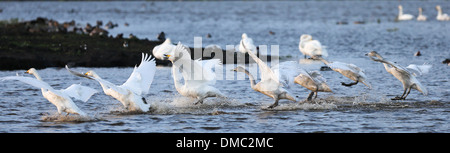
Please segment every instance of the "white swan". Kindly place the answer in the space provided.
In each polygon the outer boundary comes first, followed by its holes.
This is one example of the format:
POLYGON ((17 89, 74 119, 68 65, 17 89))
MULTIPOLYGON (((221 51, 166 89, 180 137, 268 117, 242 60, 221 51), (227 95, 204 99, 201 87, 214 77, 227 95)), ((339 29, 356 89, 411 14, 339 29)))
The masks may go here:
POLYGON ((56 90, 48 84, 42 80, 36 69, 32 68, 25 72, 34 75, 36 79, 28 77, 18 76, 14 76, 4 77, 0 78, 0 80, 15 80, 23 82, 38 88, 41 88, 42 94, 45 98, 57 107, 58 112, 60 115, 64 112, 66 112, 66 115, 73 114, 77 114, 83 116, 87 116, 87 114, 77 107, 77 105, 72 101, 70 97, 86 102, 93 94, 97 93, 97 90, 87 87, 76 84, 73 84, 69 87, 65 89, 61 90, 56 90))
POLYGON ((249 38, 246 33, 243 33, 242 35, 242 39, 241 39, 239 47, 239 51, 243 53, 245 52, 245 48, 246 48, 250 50, 255 54, 257 53, 257 49, 253 42, 252 38, 249 38), (244 46, 245 44, 245 47, 244 46))
POLYGON ((356 82, 352 83, 347 83, 341 82, 342 85, 346 86, 350 86, 358 84, 360 82, 362 83, 371 89, 372 89, 371 85, 366 81, 365 81, 367 77, 366 76, 363 69, 360 68, 353 64, 349 64, 341 62, 336 62, 338 61, 333 62, 329 62, 324 59, 320 57, 319 59, 333 70, 340 73, 346 77, 356 82))
POLYGON ((150 61, 151 57, 147 54, 142 53, 142 59, 139 67, 135 67, 133 71, 127 81, 122 85, 118 86, 111 83, 103 79, 97 74, 93 70, 89 71, 84 74, 79 73, 71 70, 66 65, 66 69, 73 74, 77 76, 84 77, 95 80, 99 82, 105 94, 110 96, 116 99, 121 102, 126 109, 130 111, 139 111, 146 112, 150 110, 150 105, 142 95, 147 94, 153 81, 153 79, 156 69, 156 65, 154 59, 150 61))
POLYGON ((415 76, 418 75, 422 75, 423 73, 427 73, 431 67, 431 65, 422 65, 424 66, 411 65, 406 68, 403 67, 395 63, 386 60, 380 55, 375 51, 371 51, 370 53, 366 54, 371 60, 379 62, 383 64, 387 72, 389 72, 401 82, 402 82, 404 90, 402 96, 398 97, 392 98, 392 100, 403 100, 407 97, 411 90, 411 89, 415 89, 419 91, 425 95, 429 94, 428 93, 427 89, 417 80, 415 76), (375 57, 377 58, 372 58, 375 57))
POLYGON ((198 60, 192 60, 190 55, 187 49, 179 42, 176 47, 171 44, 164 43, 159 46, 157 46, 153 49, 153 53, 156 58, 163 60, 168 60, 172 62, 172 70, 175 88, 180 94, 184 96, 193 98, 197 98, 197 101, 193 103, 196 104, 203 103, 203 100, 208 97, 213 97, 228 98, 223 94, 218 89, 214 87, 216 81, 215 74, 212 70, 213 66, 220 65, 220 60, 218 59, 206 60, 202 61, 198 60), (180 70, 184 79, 184 85, 182 85, 181 78, 179 74, 180 70))
POLYGON ((442 21, 448 21, 450 20, 450 16, 449 15, 444 13, 443 15, 442 10, 442 9, 440 5, 438 5, 437 4, 436 9, 438 13, 436 17, 437 20, 442 21))
POLYGON ((245 68, 239 66, 232 70, 233 71, 239 72, 243 72, 249 76, 251 85, 251 88, 255 90, 256 91, 263 93, 263 94, 272 98, 276 101, 271 105, 267 108, 273 108, 277 106, 278 106, 278 101, 281 99, 286 99, 294 101, 297 101, 288 91, 283 88, 281 83, 279 81, 279 77, 277 77, 271 68, 270 68, 251 51, 248 50, 244 43, 243 48, 244 49, 239 51, 248 53, 255 61, 258 65, 260 70, 261 76, 261 81, 256 84, 255 79, 245 68))
POLYGON ((399 5, 398 7, 399 11, 399 15, 398 13, 397 19, 401 21, 404 20, 411 20, 415 17, 413 15, 409 14, 403 14, 403 9, 402 5, 399 5))
POLYGON ((300 36, 299 49, 300 51, 304 56, 305 59, 307 55, 313 58, 320 56, 323 57, 327 57, 328 55, 327 51, 325 50, 325 46, 322 46, 320 42, 317 40, 313 40, 312 36, 307 34, 304 34, 300 36))
POLYGON ((422 12, 423 11, 421 7, 418 8, 419 12, 419 13, 417 17, 417 21, 426 21, 427 20, 427 16, 423 15, 422 12))

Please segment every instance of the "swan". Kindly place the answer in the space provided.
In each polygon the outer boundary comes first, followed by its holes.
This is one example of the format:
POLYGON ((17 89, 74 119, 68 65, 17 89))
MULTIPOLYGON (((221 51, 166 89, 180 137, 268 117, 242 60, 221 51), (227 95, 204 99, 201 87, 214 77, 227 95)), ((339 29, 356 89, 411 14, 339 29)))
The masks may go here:
POLYGON ((414 65, 410 65, 406 68, 403 67, 395 63, 386 60, 380 55, 375 51, 371 51, 370 53, 366 54, 371 60, 378 62, 383 63, 384 66, 387 72, 388 72, 398 79, 403 85, 404 92, 403 92, 402 96, 398 97, 392 98, 392 100, 403 100, 407 97, 411 90, 411 89, 415 89, 419 91, 424 95, 427 95, 428 93, 427 89, 417 80, 415 76, 417 75, 421 75, 428 72, 431 67, 431 65, 426 65, 420 66, 414 65), (375 57, 377 58, 372 58, 375 57))
POLYGON ((82 116, 87 116, 87 114, 77 107, 77 105, 72 101, 70 97, 86 102, 92 95, 98 92, 97 90, 77 84, 73 84, 67 88, 62 90, 56 90, 48 84, 42 80, 36 69, 30 68, 26 73, 34 75, 36 79, 30 77, 16 76, 12 76, 4 77, 0 78, 1 81, 8 80, 15 80, 20 81, 41 89, 42 94, 44 98, 45 98, 58 108, 56 109, 60 115, 64 112, 67 113, 66 116, 70 114, 76 114, 82 116))
POLYGON ((436 19, 440 21, 448 21, 450 20, 450 16, 449 15, 444 13, 443 15, 441 7, 442 6, 438 5, 437 4, 436 9, 438 12, 436 19))
POLYGON ((77 76, 84 77, 95 80, 99 82, 105 94, 110 96, 116 99, 121 102, 126 109, 130 111, 139 111, 146 112, 150 110, 150 105, 142 95, 147 94, 153 81, 154 76, 156 69, 155 59, 149 60, 152 58, 147 54, 142 53, 142 57, 140 65, 134 69, 127 81, 123 84, 119 86, 113 84, 101 78, 98 74, 91 70, 84 74, 73 71, 69 69, 66 64, 66 69, 73 74, 77 76))
POLYGON ((353 64, 349 64, 341 62, 336 61, 334 62, 329 62, 326 60, 320 57, 318 59, 331 68, 332 70, 340 73, 346 77, 356 82, 352 83, 347 83, 341 82, 342 85, 347 86, 352 86, 357 84, 360 82, 362 83, 371 89, 372 89, 371 85, 366 81, 365 81, 367 77, 366 76, 363 69, 360 68, 353 64))
POLYGON ((317 98, 318 92, 332 92, 332 90, 330 88, 326 83, 326 79, 322 77, 322 75, 317 71, 312 71, 308 72, 302 69, 300 69, 300 74, 294 78, 294 82, 310 90, 311 90, 311 92, 308 96, 308 97, 306 101, 312 101, 312 97, 315 95, 314 99, 317 98))
POLYGON ((411 20, 415 17, 413 15, 409 14, 403 14, 403 9, 402 5, 400 5, 398 6, 399 12, 397 19, 401 21, 402 20, 411 20))
POLYGON ((288 88, 289 88, 291 84, 295 83, 300 85, 306 88, 311 91, 311 92, 306 100, 307 102, 311 102, 313 100, 312 97, 317 98, 318 91, 319 92, 332 92, 330 88, 326 83, 326 79, 322 77, 322 75, 317 71, 309 71, 309 72, 300 67, 299 63, 295 61, 284 61, 286 62, 282 62, 277 65, 273 66, 272 69, 275 73, 279 73, 280 80, 283 85, 288 88))
POLYGON ((317 56, 327 57, 328 55, 327 51, 325 50, 325 46, 322 46, 320 42, 317 40, 313 40, 312 36, 307 34, 304 34, 300 36, 299 49, 302 55, 303 53, 305 60, 307 55, 314 59, 317 56))
POLYGON ((187 49, 180 42, 175 46, 171 44, 165 42, 158 46, 153 49, 153 53, 156 58, 163 60, 168 60, 172 62, 172 73, 176 90, 182 95, 188 97, 197 98, 197 101, 193 103, 196 104, 203 103, 203 100, 208 97, 217 97, 225 99, 227 98, 221 91, 214 87, 216 81, 215 74, 212 70, 213 66, 220 65, 220 59, 203 60, 205 61, 197 60, 192 60, 190 55, 187 49), (180 73, 180 70, 184 80, 184 85, 182 85, 180 73))
POLYGON ((274 99, 276 101, 271 105, 267 107, 269 108, 273 108, 277 106, 278 106, 278 101, 281 99, 286 99, 291 100, 296 102, 297 101, 287 90, 283 88, 283 86, 279 81, 279 79, 271 69, 251 51, 249 51, 246 47, 244 43, 241 43, 243 47, 243 50, 239 50, 244 53, 248 53, 255 61, 258 65, 260 70, 261 76, 261 81, 256 84, 255 78, 244 68, 240 66, 239 66, 232 70, 233 71, 239 72, 243 72, 248 75, 250 80, 251 88, 261 93, 274 99))
POLYGON ((419 15, 417 17, 417 21, 426 21, 427 20, 427 16, 423 15, 422 12, 423 11, 421 7, 418 8, 419 12, 419 15))

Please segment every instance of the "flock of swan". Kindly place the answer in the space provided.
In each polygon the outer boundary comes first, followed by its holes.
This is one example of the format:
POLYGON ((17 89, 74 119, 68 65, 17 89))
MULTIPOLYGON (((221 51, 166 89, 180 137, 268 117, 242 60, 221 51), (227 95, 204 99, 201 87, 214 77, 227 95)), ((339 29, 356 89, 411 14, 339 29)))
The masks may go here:
MULTIPOLYGON (((285 99, 297 102, 296 97, 285 88, 292 84, 297 84, 302 86, 311 91, 306 100, 301 102, 312 102, 317 96, 318 92, 332 92, 325 78, 317 71, 307 71, 303 69, 300 64, 294 61, 290 61, 282 62, 277 65, 270 67, 263 61, 256 56, 257 51, 252 39, 244 33, 239 45, 240 52, 248 54, 256 63, 260 71, 260 81, 256 84, 256 78, 247 70, 243 67, 239 66, 231 71, 242 72, 249 76, 250 84, 252 89, 274 99, 274 103, 267 107, 268 109, 276 107, 280 99, 285 99)), ((197 99, 193 104, 201 104, 205 98, 209 97, 228 98, 218 88, 214 87, 216 82, 216 78, 213 68, 221 63, 219 59, 203 60, 192 60, 187 47, 180 42, 175 46, 169 38, 165 42, 155 47, 152 52, 154 57, 163 60, 168 60, 173 63, 172 70, 172 76, 174 80, 174 85, 179 94, 197 99), (184 85, 181 80, 181 76, 184 80, 184 85)), ((129 78, 123 84, 118 86, 102 78, 92 70, 85 73, 76 72, 72 70, 66 65, 66 69, 73 75, 97 81, 102 88, 104 93, 112 97, 121 102, 125 109, 131 111, 148 112, 151 106, 143 96, 148 93, 156 71, 156 66, 155 61, 150 55, 142 53, 142 57, 140 65, 135 67, 129 78)), ((66 89, 56 90, 42 80, 36 69, 32 68, 25 72, 34 75, 36 79, 17 75, 0 78, 0 80, 15 80, 20 81, 41 89, 43 96, 49 101, 57 107, 58 113, 77 114, 83 116, 87 116, 87 114, 78 108, 76 104, 72 101, 71 97, 85 102, 98 91, 92 88, 76 84, 72 85, 66 89)), ((331 69, 356 82, 348 83, 341 82, 345 86, 352 86, 361 82, 372 90, 372 86, 365 80, 367 79, 364 70, 353 64, 335 61, 331 62, 323 59, 329 55, 319 41, 313 39, 311 35, 304 34, 300 36, 299 50, 305 57, 309 55, 312 60, 317 60, 321 61, 331 68, 331 69)), ((394 62, 388 61, 375 51, 365 54, 373 61, 382 63, 387 71, 399 80, 403 84, 404 94, 391 99, 394 100, 404 100, 413 88, 427 95, 427 89, 417 80, 415 76, 427 73, 432 65, 416 65, 412 64, 405 68, 399 65, 394 62)))
MULTIPOLYGON (((434 8, 436 8, 437 12, 436 20, 443 21, 450 21, 450 16, 448 14, 442 13, 442 9, 440 5, 438 5, 434 8)), ((401 21, 402 20, 410 20, 414 19, 414 16, 410 14, 405 14, 403 13, 403 9, 402 5, 400 5, 398 6, 399 12, 397 18, 397 19, 401 21)), ((423 15, 423 10, 420 6, 419 9, 418 7, 419 13, 416 19, 418 21, 425 21, 427 20, 427 16, 423 15)))

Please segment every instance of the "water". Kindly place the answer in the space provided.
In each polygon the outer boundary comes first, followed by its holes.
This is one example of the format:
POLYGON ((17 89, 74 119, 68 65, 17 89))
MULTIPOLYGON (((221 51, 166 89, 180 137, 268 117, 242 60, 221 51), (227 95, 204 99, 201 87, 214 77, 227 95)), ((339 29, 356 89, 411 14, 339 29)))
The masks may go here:
MULTIPOLYGON (((273 110, 264 109, 274 100, 251 89, 248 80, 218 80, 216 86, 230 98, 226 100, 209 98, 201 105, 190 104, 195 100, 179 96, 173 85, 170 68, 158 68, 149 94, 144 97, 153 105, 151 113, 139 114, 124 111, 120 102, 102 93, 96 94, 86 103, 75 101, 77 105, 92 117, 82 118, 74 116, 58 116, 55 107, 41 96, 40 90, 20 82, 8 81, 0 83, 0 132, 450 132, 449 124, 450 100, 449 66, 441 63, 445 58, 450 58, 450 22, 440 22, 435 20, 435 5, 440 4, 445 12, 450 13, 450 3, 443 1, 422 2, 412 1, 405 2, 391 1, 350 1, 336 2, 332 1, 284 2, 233 2, 31 2, 1 2, 0 7, 3 11, 0 15, 1 20, 15 18, 22 20, 30 20, 40 16, 58 20, 60 22, 74 20, 82 25, 100 20, 118 23, 119 27, 108 31, 113 34, 124 33, 125 36, 132 32, 140 38, 156 39, 158 32, 164 31, 173 41, 193 46, 194 36, 203 37, 203 46, 216 44, 223 48, 227 45, 237 45, 243 32, 247 33, 257 45, 279 45, 283 60, 298 60, 303 57, 298 50, 298 42, 301 34, 308 33, 326 45, 329 53, 328 60, 352 63, 364 69, 374 89, 369 91, 363 84, 350 87, 341 86, 339 82, 352 82, 335 71, 321 71, 334 93, 319 93, 317 103, 307 104, 300 104, 284 100, 279 101, 281 105, 273 110), (384 70, 383 65, 372 61, 363 55, 374 49, 390 60, 402 65, 428 63, 434 65, 429 73, 419 77, 419 81, 428 88, 429 96, 424 96, 416 90, 412 90, 406 101, 393 101, 389 99, 403 93, 401 83, 395 78, 384 70), (417 7, 421 6, 428 17, 426 22, 409 21, 403 22, 394 22, 398 4, 402 4, 406 13, 417 15, 417 7), (348 25, 335 25, 339 21, 347 21, 348 25), (422 56, 418 57, 412 55, 420 49, 422 56), (365 24, 354 24, 355 21, 365 21, 365 24), (209 33, 213 36, 210 38, 204 37, 209 33), (270 35, 268 31, 273 31, 276 35, 270 35), (125 22, 130 23, 128 27, 124 26, 125 22)), ((65 69, 48 68, 42 70, 38 70, 44 80, 57 89, 66 88, 72 84, 77 83, 102 90, 97 82, 70 75, 65 69)), ((132 72, 133 68, 92 68, 96 72, 105 79, 116 84, 122 84, 132 72)), ((306 99, 309 91, 300 86, 293 86, 289 90, 301 99, 306 99)), ((24 70, 0 71, 0 77, 23 74, 24 70)), ((323 64, 315 62, 303 66, 312 69, 318 69, 323 64)), ((87 72, 90 68, 73 68, 77 71, 87 72)))

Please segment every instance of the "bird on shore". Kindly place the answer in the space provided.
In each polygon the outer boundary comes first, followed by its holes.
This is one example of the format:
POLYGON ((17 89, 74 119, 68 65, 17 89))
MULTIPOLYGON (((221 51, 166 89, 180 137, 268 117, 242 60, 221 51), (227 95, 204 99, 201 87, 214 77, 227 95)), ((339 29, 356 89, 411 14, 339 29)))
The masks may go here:
POLYGON ((57 90, 52 87, 47 83, 43 81, 41 77, 38 73, 36 69, 30 68, 26 73, 34 75, 36 79, 30 77, 16 76, 12 76, 4 77, 0 78, 1 81, 8 80, 15 80, 20 81, 41 89, 42 94, 44 98, 45 98, 50 102, 57 107, 58 112, 60 115, 64 112, 67 113, 66 116, 70 114, 76 114, 82 116, 87 116, 87 114, 80 109, 72 100, 70 97, 72 97, 78 100, 85 102, 90 99, 93 94, 97 93, 97 90, 77 84, 73 84, 69 87, 61 90, 57 90))
MULTIPOLYGON (((279 79, 270 67, 269 67, 261 60, 249 49, 246 47, 246 43, 241 43, 242 47, 242 51, 241 49, 239 50, 243 53, 248 53, 253 60, 255 60, 260 70, 261 81, 257 83, 256 83, 255 79, 252 74, 251 74, 244 68, 239 66, 232 70, 233 71, 239 72, 243 72, 249 76, 250 80, 251 88, 261 93, 274 99, 275 100, 273 104, 267 107, 269 108, 273 108, 277 106, 280 99, 286 99, 291 100, 296 102, 297 101, 287 90, 282 87, 284 86, 280 83, 279 79)), ((244 40, 240 41, 243 42, 244 40)))
POLYGON ((448 21, 450 20, 450 16, 448 14, 442 13, 442 9, 440 5, 438 5, 436 6, 437 14, 436 19, 440 21, 448 21))
POLYGON ((325 50, 325 46, 322 46, 320 42, 317 40, 313 40, 313 38, 312 36, 307 34, 304 34, 300 36, 299 47, 299 51, 303 54, 305 59, 306 59, 306 56, 310 56, 313 60, 316 57, 327 57, 328 55, 327 51, 325 50))
POLYGON ((168 60, 172 62, 172 75, 174 80, 174 84, 176 89, 181 95, 197 99, 193 104, 201 104, 208 97, 217 97, 225 99, 227 98, 221 91, 214 86, 216 82, 216 78, 215 74, 212 69, 217 65, 220 65, 220 59, 202 60, 192 60, 190 55, 186 47, 179 42, 176 47, 170 43, 170 39, 166 39, 166 41, 162 44, 157 46, 153 49, 153 53, 155 57, 161 60, 168 60), (184 86, 181 81, 180 70, 182 76, 184 80, 184 86))
POLYGON ((86 74, 79 73, 69 69, 66 64, 66 69, 73 74, 77 76, 95 80, 99 82, 105 94, 110 96, 116 99, 122 103, 125 108, 130 111, 139 111, 146 112, 150 110, 150 105, 143 96, 148 93, 153 80, 156 69, 155 59, 151 59, 150 55, 142 53, 142 57, 140 65, 137 68, 136 66, 128 79, 123 85, 118 86, 101 78, 98 74, 91 70, 85 73, 86 74))
POLYGON ((428 93, 427 89, 417 80, 415 76, 421 75, 427 73, 431 67, 431 65, 423 65, 419 66, 412 64, 407 67, 406 68, 398 64, 386 60, 379 54, 375 51, 371 51, 370 53, 366 54, 371 60, 382 63, 384 66, 387 72, 391 74, 400 81, 403 85, 404 92, 403 93, 400 97, 398 96, 397 95, 394 99, 393 97, 392 100, 404 100, 409 94, 411 90, 411 89, 415 89, 419 91, 424 95, 427 95, 428 93))
POLYGON ((336 61, 332 62, 328 62, 328 61, 320 57, 318 59, 328 66, 334 71, 341 73, 344 76, 356 82, 352 83, 347 83, 341 82, 342 85, 347 86, 352 86, 357 84, 360 82, 362 83, 371 89, 372 89, 372 87, 366 80, 367 77, 366 76, 364 72, 364 70, 353 64, 350 64, 336 61))
POLYGON ((397 20, 401 21, 404 20, 411 20, 415 17, 413 15, 409 14, 403 14, 403 9, 402 5, 398 5, 399 13, 397 17, 397 20))

